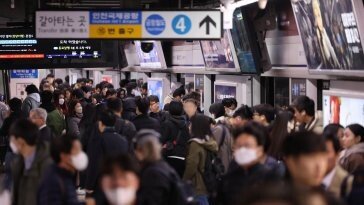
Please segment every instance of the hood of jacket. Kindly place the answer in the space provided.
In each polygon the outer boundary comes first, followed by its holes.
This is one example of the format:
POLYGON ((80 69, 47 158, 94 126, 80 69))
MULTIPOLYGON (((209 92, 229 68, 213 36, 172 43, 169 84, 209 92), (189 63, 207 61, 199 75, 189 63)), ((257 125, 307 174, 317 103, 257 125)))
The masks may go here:
POLYGON ((39 103, 41 102, 41 99, 39 94, 37 93, 31 93, 33 94, 28 94, 30 95, 26 96, 34 100, 39 103))
POLYGON ((183 128, 187 124, 185 118, 182 116, 177 116, 169 115, 168 118, 172 123, 176 124, 179 128, 183 128))
POLYGON ((211 151, 212 152, 216 152, 214 153, 218 152, 218 145, 216 141, 212 139, 207 140, 197 139, 199 138, 194 138, 189 141, 190 142, 195 142, 199 144, 204 148, 207 150, 211 151))
POLYGON ((129 97, 125 99, 123 103, 123 111, 126 112, 134 112, 136 111, 136 107, 135 98, 131 97, 129 97))

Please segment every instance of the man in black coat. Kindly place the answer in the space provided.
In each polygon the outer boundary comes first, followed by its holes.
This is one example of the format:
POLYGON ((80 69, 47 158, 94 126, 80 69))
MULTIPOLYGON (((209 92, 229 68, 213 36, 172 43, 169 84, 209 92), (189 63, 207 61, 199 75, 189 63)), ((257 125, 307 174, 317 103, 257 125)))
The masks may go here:
POLYGON ((151 129, 156 131, 160 133, 160 125, 159 121, 153 118, 152 118, 148 115, 149 105, 149 100, 146 98, 136 97, 135 101, 137 108, 137 116, 133 121, 134 124, 138 132, 139 131, 143 129, 151 129))
POLYGON ((98 182, 100 175, 100 168, 101 163, 106 157, 110 157, 128 153, 128 142, 126 138, 116 133, 114 126, 116 121, 116 116, 110 111, 104 111, 100 114, 98 124, 98 128, 101 134, 95 134, 89 142, 87 153, 90 160, 90 163, 87 169, 86 174, 86 187, 88 194, 90 194, 99 189, 98 182))
POLYGON ((108 99, 107 104, 108 109, 114 113, 116 117, 115 130, 116 132, 122 136, 125 136, 129 143, 129 145, 131 145, 132 139, 135 135, 136 133, 136 129, 134 125, 134 124, 127 120, 122 119, 123 104, 121 99, 116 97, 113 97, 108 99))
POLYGON ((141 166, 140 181, 140 186, 137 195, 137 205, 167 205, 176 204, 177 197, 173 195, 175 187, 174 184, 175 183, 182 179, 180 179, 177 174, 167 163, 162 160, 161 153, 161 146, 159 140, 160 134, 154 131, 155 130, 146 129, 139 132, 135 137, 133 141, 135 142, 135 155, 141 166))
POLYGON ((77 198, 76 189, 76 184, 75 182, 77 171, 82 171, 87 167, 88 161, 87 155, 82 151, 82 147, 81 143, 76 136, 68 135, 64 135, 64 136, 57 138, 52 142, 51 147, 51 155, 54 162, 46 172, 38 191, 38 205, 46 205, 50 204, 57 205, 65 204, 72 205, 81 205, 77 198))
POLYGON ((166 120, 167 115, 165 114, 167 113, 162 111, 161 112, 159 103, 160 103, 158 96, 152 95, 148 97, 148 98, 150 105, 150 111, 149 116, 157 120, 161 123, 165 120, 166 120))
POLYGON ((42 143, 46 142, 49 143, 52 141, 53 137, 52 131, 51 130, 46 124, 47 116, 47 112, 45 109, 41 108, 34 108, 36 109, 32 109, 29 114, 29 118, 39 129, 39 135, 38 142, 42 143))

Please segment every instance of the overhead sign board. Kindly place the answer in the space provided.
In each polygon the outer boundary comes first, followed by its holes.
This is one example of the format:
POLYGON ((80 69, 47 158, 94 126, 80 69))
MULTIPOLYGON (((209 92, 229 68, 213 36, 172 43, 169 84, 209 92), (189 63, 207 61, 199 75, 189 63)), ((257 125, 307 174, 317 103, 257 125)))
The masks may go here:
POLYGON ((10 77, 13 79, 16 78, 36 78, 37 80, 38 76, 38 70, 34 69, 25 69, 23 70, 12 70, 11 73, 10 77))
POLYGON ((199 11, 185 11, 180 11, 36 11, 36 38, 57 39, 73 38, 92 39, 149 39, 153 40, 164 39, 207 39, 212 40, 221 38, 223 33, 222 22, 222 14, 219 10, 199 11))

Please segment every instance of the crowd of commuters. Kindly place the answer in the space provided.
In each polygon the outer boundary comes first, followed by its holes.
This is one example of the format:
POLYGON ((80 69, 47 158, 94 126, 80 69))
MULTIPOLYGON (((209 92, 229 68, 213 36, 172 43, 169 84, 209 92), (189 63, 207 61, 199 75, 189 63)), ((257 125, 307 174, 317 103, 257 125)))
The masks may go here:
POLYGON ((136 81, 121 80, 119 90, 109 83, 102 82, 93 87, 93 80, 79 79, 75 85, 70 85, 67 80, 55 79, 53 75, 48 75, 39 86, 31 85, 26 87, 27 96, 23 101, 13 97, 5 106, 8 113, 1 121, 0 133, 6 141, 7 150, 1 160, 4 166, 0 189, 0 204, 29 205, 74 205, 79 204, 96 205, 216 205, 280 204, 295 205, 364 205, 364 127, 356 123, 345 127, 338 124, 331 124, 322 128, 321 120, 316 113, 314 101, 306 96, 299 96, 288 109, 279 109, 267 104, 262 104, 251 107, 244 105, 239 106, 236 99, 230 98, 212 104, 208 110, 210 114, 205 116, 201 110, 200 94, 183 86, 173 86, 170 94, 164 100, 148 93, 147 84, 138 87, 136 81), (165 103, 162 110, 160 101, 165 103))

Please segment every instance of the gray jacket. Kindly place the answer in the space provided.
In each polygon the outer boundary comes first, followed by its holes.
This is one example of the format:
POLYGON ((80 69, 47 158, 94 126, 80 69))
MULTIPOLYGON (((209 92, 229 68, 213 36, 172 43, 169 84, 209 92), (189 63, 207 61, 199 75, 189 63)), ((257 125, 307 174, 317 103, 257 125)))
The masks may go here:
POLYGON ((72 135, 80 136, 80 133, 79 124, 81 120, 81 118, 77 117, 71 117, 67 119, 67 133, 71 134, 72 135))
POLYGON ((34 109, 35 108, 39 108, 39 107, 41 103, 41 99, 39 94, 37 93, 31 93, 33 94, 29 94, 24 100, 22 104, 22 108, 21 109, 25 116, 28 117, 29 115, 30 110, 34 109))
POLYGON ((219 146, 218 156, 222 161, 223 164, 225 168, 225 174, 227 171, 230 163, 233 159, 232 149, 233 143, 232 137, 230 131, 226 125, 222 124, 218 124, 213 130, 213 134, 214 138, 219 146))

